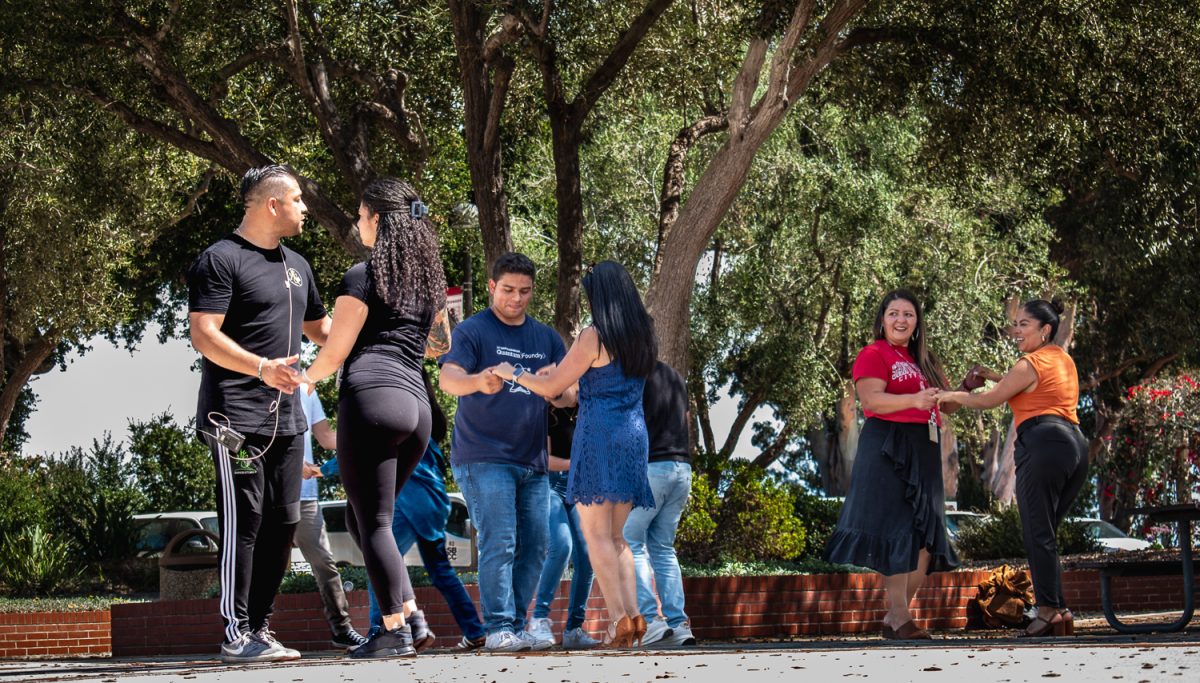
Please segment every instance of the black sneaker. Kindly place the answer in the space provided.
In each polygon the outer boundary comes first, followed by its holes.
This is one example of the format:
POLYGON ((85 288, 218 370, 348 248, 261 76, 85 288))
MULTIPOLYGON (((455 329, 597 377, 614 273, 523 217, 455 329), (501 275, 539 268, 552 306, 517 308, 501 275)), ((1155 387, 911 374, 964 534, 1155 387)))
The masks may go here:
POLYGON ((331 643, 334 647, 347 650, 348 651, 353 650, 366 643, 368 639, 357 632, 353 628, 348 631, 340 634, 334 634, 331 639, 331 643))
POLYGON ((366 643, 349 652, 349 657, 358 658, 416 657, 416 651, 413 645, 413 637, 410 625, 406 624, 402 627, 392 630, 385 630, 381 629, 368 639, 366 643))
POLYGON ((406 619, 407 624, 411 627, 413 644, 416 651, 420 652, 430 647, 434 644, 436 637, 429 627, 426 621, 422 610, 414 610, 406 619))

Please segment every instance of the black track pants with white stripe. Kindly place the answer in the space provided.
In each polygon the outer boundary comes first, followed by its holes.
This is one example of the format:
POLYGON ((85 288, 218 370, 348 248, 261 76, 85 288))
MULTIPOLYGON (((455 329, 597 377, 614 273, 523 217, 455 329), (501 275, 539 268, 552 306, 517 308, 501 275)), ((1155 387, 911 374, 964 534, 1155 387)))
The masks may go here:
MULTIPOLYGON (((303 434, 291 436, 278 436, 261 458, 250 459, 246 449, 232 456, 221 446, 210 443, 216 469, 217 502, 221 541, 219 564, 220 588, 219 608, 224 624, 224 640, 232 643, 243 634, 257 630, 269 621, 278 587, 287 568, 293 534, 300 518, 299 494, 303 459, 303 434)), ((252 435, 246 436, 246 444, 261 449, 271 441, 270 435, 252 435)))

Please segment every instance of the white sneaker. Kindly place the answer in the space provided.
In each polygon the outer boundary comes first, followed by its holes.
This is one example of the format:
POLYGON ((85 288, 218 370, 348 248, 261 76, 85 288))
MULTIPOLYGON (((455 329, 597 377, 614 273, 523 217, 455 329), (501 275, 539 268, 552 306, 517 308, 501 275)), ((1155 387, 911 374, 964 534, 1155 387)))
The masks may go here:
POLYGON ((531 643, 509 631, 498 631, 487 636, 483 648, 485 651, 494 652, 517 652, 531 649, 531 643))
POLYGON ((554 638, 552 631, 553 621, 548 618, 533 618, 529 623, 526 631, 540 641, 549 641, 553 642, 554 638))
POLYGON ((663 638, 661 643, 671 646, 695 646, 697 641, 690 628, 690 624, 686 622, 679 626, 672 628, 672 634, 663 638))
POLYGON ((673 635, 673 631, 662 617, 656 617, 648 622, 646 632, 642 639, 642 645, 647 646, 660 641, 673 635))
POLYGON ((530 645, 530 650, 539 651, 550 649, 554 644, 553 635, 543 638, 540 633, 535 633, 527 631, 522 631, 516 636, 530 645))
POLYGON ((268 626, 265 625, 250 635, 268 648, 266 651, 277 656, 277 661, 286 661, 297 660, 301 658, 300 652, 294 649, 288 648, 283 645, 274 637, 274 633, 270 631, 268 626))

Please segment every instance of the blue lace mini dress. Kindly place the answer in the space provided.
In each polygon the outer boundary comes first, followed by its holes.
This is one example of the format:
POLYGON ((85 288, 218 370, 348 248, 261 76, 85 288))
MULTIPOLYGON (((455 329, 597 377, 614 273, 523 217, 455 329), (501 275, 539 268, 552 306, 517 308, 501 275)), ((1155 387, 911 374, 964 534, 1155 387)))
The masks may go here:
POLYGON ((572 446, 566 499, 568 503, 593 504, 608 502, 631 502, 635 507, 654 508, 654 501, 647 474, 649 444, 642 403, 645 379, 626 376, 618 364, 614 362, 601 367, 590 368, 579 380, 579 408, 572 446))

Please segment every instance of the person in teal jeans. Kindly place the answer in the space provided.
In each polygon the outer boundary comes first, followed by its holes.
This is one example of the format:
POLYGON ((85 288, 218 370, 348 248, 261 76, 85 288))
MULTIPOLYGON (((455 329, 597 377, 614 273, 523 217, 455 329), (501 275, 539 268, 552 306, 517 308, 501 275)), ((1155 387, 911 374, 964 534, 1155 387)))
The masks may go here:
MULTIPOLYGON (((482 646, 486 635, 474 603, 451 564, 447 552, 445 540, 445 524, 450 511, 450 501, 444 481, 445 459, 438 441, 446 436, 446 417, 432 397, 432 386, 426 385, 430 394, 433 420, 431 439, 424 454, 398 496, 395 503, 392 530, 399 550, 403 555, 416 543, 424 566, 433 584, 443 596, 464 636, 455 648, 461 650, 473 650, 482 646)), ((371 632, 382 626, 382 614, 373 589, 369 587, 371 632)), ((432 645, 436 636, 426 627, 423 638, 414 629, 414 644, 419 651, 432 645)), ((337 475, 336 460, 330 459, 322 468, 322 474, 337 475)), ((424 616, 422 612, 415 621, 424 624, 424 616)))

